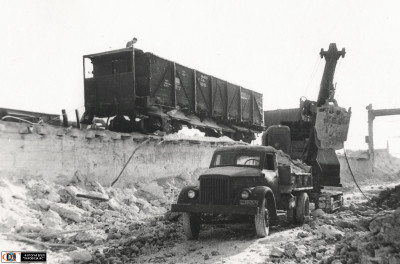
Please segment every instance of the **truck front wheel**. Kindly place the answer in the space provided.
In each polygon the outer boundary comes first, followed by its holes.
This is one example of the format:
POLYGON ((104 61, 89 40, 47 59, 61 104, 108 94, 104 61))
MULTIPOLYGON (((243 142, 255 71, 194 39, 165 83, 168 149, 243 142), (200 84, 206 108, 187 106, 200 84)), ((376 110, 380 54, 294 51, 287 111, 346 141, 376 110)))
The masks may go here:
POLYGON ((200 216, 199 214, 189 213, 183 213, 183 226, 185 234, 188 240, 194 240, 198 238, 200 230, 201 222, 200 216))
POLYGON ((296 212, 295 216, 296 220, 297 223, 302 224, 305 222, 306 217, 310 216, 309 215, 309 198, 307 193, 301 193, 297 196, 296 201, 296 212))
POLYGON ((255 216, 255 225, 256 233, 258 237, 263 237, 268 236, 269 232, 269 212, 267 208, 266 207, 266 200, 265 197, 260 207, 258 212, 255 216))

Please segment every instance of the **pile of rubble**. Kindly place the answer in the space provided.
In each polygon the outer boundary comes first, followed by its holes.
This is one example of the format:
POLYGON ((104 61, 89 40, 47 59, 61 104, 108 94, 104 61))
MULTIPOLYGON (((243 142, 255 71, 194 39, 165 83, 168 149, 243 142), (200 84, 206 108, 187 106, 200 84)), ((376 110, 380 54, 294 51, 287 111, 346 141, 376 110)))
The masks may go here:
POLYGON ((400 207, 400 185, 398 185, 393 188, 384 190, 380 192, 378 196, 371 199, 376 205, 376 206, 380 207, 384 209, 396 209, 400 207))
POLYGON ((0 232, 4 234, 11 240, 18 240, 43 247, 58 254, 66 255, 64 263, 85 262, 103 263, 107 260, 112 260, 112 263, 134 262, 134 258, 140 255, 158 251, 166 247, 173 246, 175 239, 183 240, 181 226, 177 221, 179 215, 173 215, 167 212, 171 203, 176 200, 179 191, 173 178, 163 182, 161 186, 154 182, 121 188, 104 187, 96 181, 89 181, 77 173, 69 185, 65 186, 47 182, 39 179, 26 178, 13 181, 5 179, 0 182, 0 208, 10 213, 0 215, 0 232))
POLYGON ((374 198, 374 202, 367 203, 359 205, 352 204, 333 214, 325 214, 322 210, 318 209, 313 212, 309 223, 302 226, 303 231, 299 233, 297 240, 275 246, 272 250, 267 262, 279 263, 299 263, 350 264, 354 263, 377 264, 391 264, 400 263, 400 219, 399 194, 400 186, 397 186, 393 189, 383 191, 378 197, 374 198), (388 209, 384 211, 383 206, 388 209), (376 207, 377 204, 382 207, 376 207))

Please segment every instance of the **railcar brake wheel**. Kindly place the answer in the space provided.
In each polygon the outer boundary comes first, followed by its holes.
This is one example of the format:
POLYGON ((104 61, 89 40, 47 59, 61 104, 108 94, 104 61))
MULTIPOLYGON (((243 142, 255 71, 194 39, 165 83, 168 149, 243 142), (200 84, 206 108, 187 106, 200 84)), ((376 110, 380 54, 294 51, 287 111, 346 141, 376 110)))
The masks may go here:
POLYGON ((255 222, 255 227, 257 236, 260 237, 265 237, 269 235, 269 212, 267 208, 266 207, 266 200, 265 197, 260 207, 258 212, 255 216, 254 218, 255 222))
POLYGON ((183 224, 184 232, 188 240, 194 240, 198 238, 200 230, 201 224, 200 214, 190 213, 183 213, 183 224))
POLYGON ((300 224, 303 224, 305 221, 305 219, 308 215, 309 217, 309 198, 307 193, 301 193, 297 196, 296 203, 296 222, 300 224))

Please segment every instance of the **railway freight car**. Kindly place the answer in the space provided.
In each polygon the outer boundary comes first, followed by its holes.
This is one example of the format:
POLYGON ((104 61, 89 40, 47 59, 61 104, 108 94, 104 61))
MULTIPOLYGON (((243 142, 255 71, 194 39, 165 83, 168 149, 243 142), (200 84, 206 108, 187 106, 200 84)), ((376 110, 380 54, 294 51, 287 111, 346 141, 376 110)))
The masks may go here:
POLYGON ((183 125, 196 128, 204 132, 209 136, 219 137, 224 134, 236 140, 251 141, 255 134, 263 131, 263 101, 262 94, 242 87, 160 57, 151 53, 136 49, 128 43, 126 48, 83 56, 85 101, 85 112, 80 122, 88 124, 92 123, 95 117, 106 118, 108 129, 121 132, 129 132, 138 131, 144 133, 153 133, 157 131, 162 131, 166 133, 173 133, 181 129, 183 125))

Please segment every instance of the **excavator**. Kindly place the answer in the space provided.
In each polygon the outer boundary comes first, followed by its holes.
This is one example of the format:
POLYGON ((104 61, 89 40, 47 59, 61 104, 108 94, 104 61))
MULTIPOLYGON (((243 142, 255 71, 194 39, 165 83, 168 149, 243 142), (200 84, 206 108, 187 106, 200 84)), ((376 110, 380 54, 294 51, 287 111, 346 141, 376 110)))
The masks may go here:
POLYGON ((271 146, 282 151, 291 157, 291 159, 311 168, 312 174, 313 190, 308 192, 311 201, 315 203, 316 208, 320 208, 325 211, 332 212, 339 208, 343 203, 343 194, 341 190, 340 175, 340 164, 336 154, 336 150, 342 149, 347 138, 351 114, 351 107, 347 110, 339 106, 336 100, 334 99, 336 87, 333 83, 334 74, 338 60, 346 54, 345 49, 339 51, 335 43, 331 43, 327 51, 321 49, 320 56, 325 59, 325 66, 317 100, 313 101, 302 98, 300 101, 300 108, 271 110, 264 112, 264 117, 266 129, 262 136, 262 144, 266 146, 271 146))

